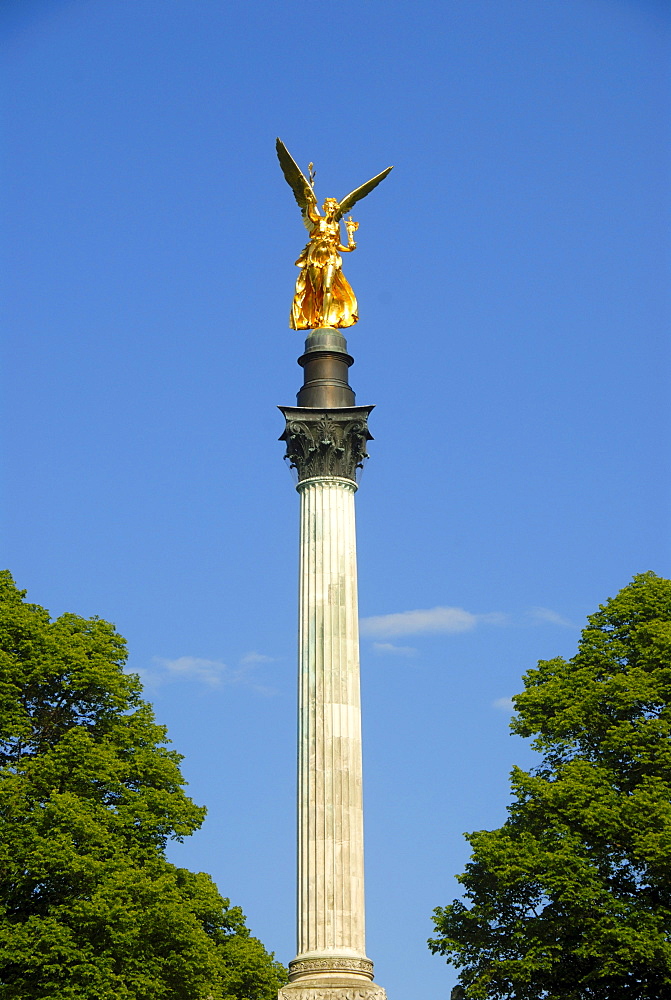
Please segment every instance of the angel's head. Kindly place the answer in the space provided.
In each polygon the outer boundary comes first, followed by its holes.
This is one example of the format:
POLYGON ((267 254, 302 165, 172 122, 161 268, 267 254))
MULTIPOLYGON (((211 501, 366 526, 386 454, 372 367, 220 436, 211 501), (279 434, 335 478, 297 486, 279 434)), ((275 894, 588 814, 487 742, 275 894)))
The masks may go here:
POLYGON ((337 211, 339 206, 339 202, 334 198, 328 198, 324 200, 323 206, 323 210, 325 214, 328 218, 333 218, 337 211))

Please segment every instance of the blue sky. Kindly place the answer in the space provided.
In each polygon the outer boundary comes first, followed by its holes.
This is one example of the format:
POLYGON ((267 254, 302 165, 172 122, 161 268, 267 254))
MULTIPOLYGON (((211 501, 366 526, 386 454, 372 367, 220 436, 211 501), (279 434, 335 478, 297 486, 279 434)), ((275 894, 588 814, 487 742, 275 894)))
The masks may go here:
POLYGON ((3 560, 33 600, 51 609, 111 619, 129 640, 130 660, 181 754, 192 797, 209 808, 204 830, 170 854, 175 862, 213 874, 222 892, 244 908, 253 931, 285 962, 294 956, 294 786, 298 496, 282 459, 280 404, 294 404, 303 337, 287 328, 288 309, 305 230, 272 148, 279 134, 301 165, 316 163, 318 196, 341 196, 393 162, 394 172, 356 211, 358 248, 343 268, 359 299, 361 321, 348 335, 358 404, 373 403, 371 454, 357 498, 364 719, 368 949, 391 1000, 448 995, 456 973, 426 950, 432 908, 454 899, 467 852, 462 833, 503 823, 511 765, 531 766, 531 749, 508 733, 510 698, 537 659, 572 654, 585 616, 642 570, 668 575, 668 281, 669 7, 655 0, 445 0, 227 4, 214 0, 5 0, 0 13, 4 85, 3 269, 5 277, 3 560))

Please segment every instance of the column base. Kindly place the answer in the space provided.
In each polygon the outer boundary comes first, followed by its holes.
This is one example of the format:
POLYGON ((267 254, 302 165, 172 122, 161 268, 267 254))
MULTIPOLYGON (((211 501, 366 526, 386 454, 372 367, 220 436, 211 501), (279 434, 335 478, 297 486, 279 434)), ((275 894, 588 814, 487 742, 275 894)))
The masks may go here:
POLYGON ((333 976, 319 975, 290 983, 279 991, 277 1000, 387 1000, 385 990, 373 982, 350 977, 346 974, 333 976))
POLYGON ((359 957, 335 956, 327 955, 296 958, 289 963, 289 976, 291 983, 308 978, 313 979, 334 976, 350 978, 364 981, 373 979, 373 963, 369 958, 359 957))
POLYGON ((373 963, 367 958, 332 956, 298 958, 289 963, 290 983, 279 991, 279 1000, 386 1000, 386 994, 383 988, 373 982, 373 963))

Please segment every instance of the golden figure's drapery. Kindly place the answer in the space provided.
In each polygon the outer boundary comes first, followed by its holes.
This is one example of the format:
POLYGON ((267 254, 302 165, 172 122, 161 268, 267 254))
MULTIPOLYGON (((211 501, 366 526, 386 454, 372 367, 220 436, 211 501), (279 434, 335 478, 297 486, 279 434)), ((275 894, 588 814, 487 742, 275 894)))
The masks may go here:
POLYGON ((357 322, 357 300, 349 283, 342 272, 342 259, 340 255, 340 224, 322 217, 315 224, 310 240, 295 263, 302 269, 297 279, 290 317, 290 327, 295 330, 314 329, 321 327, 347 328, 357 322))

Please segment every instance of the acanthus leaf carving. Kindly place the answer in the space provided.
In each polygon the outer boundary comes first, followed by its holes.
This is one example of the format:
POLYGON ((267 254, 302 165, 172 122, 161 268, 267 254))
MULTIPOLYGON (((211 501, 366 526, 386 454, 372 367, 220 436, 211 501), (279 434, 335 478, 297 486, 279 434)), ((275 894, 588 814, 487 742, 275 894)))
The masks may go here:
POLYGON ((372 439, 367 423, 370 407, 353 407, 327 411, 313 410, 306 408, 285 408, 286 428, 280 439, 286 442, 286 455, 291 467, 298 470, 299 481, 315 477, 331 476, 356 480, 356 469, 362 467, 367 456, 367 442, 372 439))

